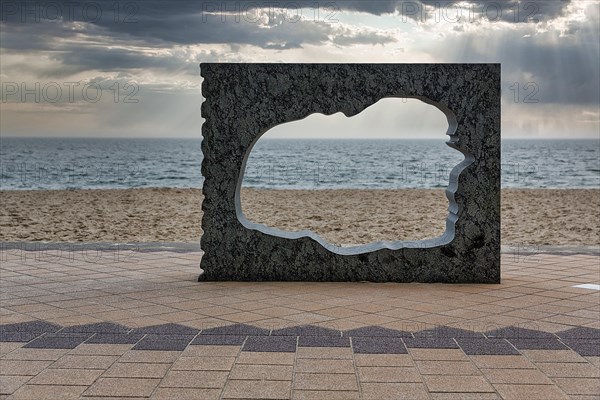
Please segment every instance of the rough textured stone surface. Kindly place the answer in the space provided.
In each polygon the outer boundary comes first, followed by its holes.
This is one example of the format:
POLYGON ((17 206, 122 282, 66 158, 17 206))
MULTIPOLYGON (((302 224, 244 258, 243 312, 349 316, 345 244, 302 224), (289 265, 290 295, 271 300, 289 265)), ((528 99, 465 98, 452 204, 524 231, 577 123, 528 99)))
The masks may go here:
POLYGON ((203 97, 202 114, 205 119, 202 129, 204 193, 201 247, 204 252, 199 280, 282 281, 466 282, 495 283, 500 282, 500 64, 232 64, 202 63, 201 68, 203 97), (385 97, 405 97, 416 98, 439 108, 448 117, 448 145, 465 154, 465 160, 453 168, 447 190, 449 209, 445 233, 438 238, 420 241, 379 242, 362 246, 344 248, 331 245, 312 232, 289 233, 248 222, 240 209, 240 187, 247 159, 254 144, 268 130, 279 124, 302 119, 313 113, 332 114, 339 112, 352 117, 385 97))

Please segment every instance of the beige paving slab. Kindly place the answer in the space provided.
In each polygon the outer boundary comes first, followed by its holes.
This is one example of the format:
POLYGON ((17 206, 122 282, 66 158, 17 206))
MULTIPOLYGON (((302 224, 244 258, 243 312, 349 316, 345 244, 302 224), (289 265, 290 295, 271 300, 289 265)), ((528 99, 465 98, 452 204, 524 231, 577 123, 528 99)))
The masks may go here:
POLYGON ((501 400, 501 398, 498 394, 494 393, 431 393, 430 395, 432 400, 458 400, 456 399, 465 400, 501 400))
POLYGON ((260 365, 238 364, 233 367, 228 379, 241 380, 266 380, 275 381, 280 380, 291 381, 293 376, 294 367, 281 365, 260 365))
POLYGON ((327 359, 313 359, 305 358, 296 360, 295 369, 296 372, 314 373, 343 373, 350 374, 355 373, 354 361, 350 359, 335 359, 331 360, 327 359))
POLYGON ((479 375, 481 374, 477 367, 470 361, 445 361, 417 360, 415 363, 418 369, 421 374, 436 375, 479 375))
POLYGON ((352 359, 353 355, 351 348, 338 348, 306 347, 299 347, 296 353, 298 358, 305 358, 328 359, 352 359))
POLYGON ((90 355, 73 355, 67 354, 59 359, 50 366, 50 368, 69 369, 107 369, 119 358, 118 356, 90 355))
POLYGON ((192 388, 204 388, 213 389, 223 388, 228 377, 229 372, 221 371, 176 371, 170 370, 160 383, 160 387, 192 388))
POLYGON ((0 378, 0 395, 7 395, 11 394, 23 385, 29 381, 33 377, 22 375, 16 376, 6 375, 2 375, 0 378))
POLYGON ((600 396, 600 379, 596 378, 576 378, 571 377, 567 378, 553 378, 554 382, 565 392, 572 395, 591 395, 600 396))
POLYGON ((25 348, 19 348, 2 357, 2 360, 26 360, 53 361, 57 360, 66 354, 69 353, 69 349, 47 349, 25 348))
POLYGON ((85 386, 69 386, 47 385, 24 385, 10 396, 10 400, 61 400, 78 399, 86 388, 85 386))
POLYGON ((518 355, 471 355, 469 357, 474 364, 479 368, 505 368, 534 369, 537 367, 526 357, 518 355))
POLYGON ((207 400, 216 400, 220 399, 222 389, 210 389, 188 388, 164 388, 158 387, 153 393, 151 399, 156 400, 200 400, 198 399, 207 400))
POLYGON ((89 369, 46 369, 29 381, 29 384, 44 385, 61 385, 84 386, 90 386, 105 370, 89 369))
POLYGON ((85 396, 99 396, 122 397, 149 397, 158 385, 161 379, 131 378, 103 378, 101 377, 84 392, 85 396))
POLYGON ((289 399, 291 392, 291 382, 287 381, 246 380, 230 380, 224 390, 222 398, 227 399, 289 399))
POLYGON ((293 365, 295 358, 296 353, 288 353, 266 352, 241 352, 236 361, 236 363, 243 364, 251 364, 255 365, 257 364, 280 365, 293 365))
POLYGON ((502 383, 515 384, 554 384, 548 377, 538 370, 534 369, 482 369, 481 371, 488 380, 493 384, 497 383, 502 384, 502 383))
POLYGON ((575 352, 571 350, 521 350, 522 354, 526 356, 530 360, 534 362, 561 362, 565 363, 569 362, 578 363, 586 363, 587 360, 575 352))
POLYGON ((45 369, 52 364, 52 361, 44 361, 22 360, 0 360, 0 375, 36 375, 45 369))
POLYGON ((407 354, 355 354, 354 359, 357 366, 413 366, 414 364, 413 360, 411 356, 407 354))
POLYGON ((571 399, 568 395, 555 385, 528 385, 506 384, 494 384, 494 387, 502 397, 505 400, 546 400, 553 399, 551 400, 571 399))
POLYGON ((128 363, 116 362, 107 370, 101 375, 104 377, 139 378, 163 378, 171 367, 171 364, 161 363, 162 364, 154 363, 128 363))
POLYGON ((0 355, 3 356, 23 346, 23 343, 7 342, 0 342, 0 355))
POLYGON ((540 362, 535 365, 546 375, 550 377, 598 378, 600 378, 600 369, 594 365, 590 364, 576 363, 544 363, 540 362))
POLYGON ((422 382, 421 374, 419 372, 415 367, 357 367, 360 382, 401 383, 422 382))
POLYGON ((301 373, 296 373, 294 377, 294 389, 298 390, 345 391, 354 391, 358 390, 356 374, 323 374, 301 373))
POLYGON ((176 361, 180 356, 182 352, 176 351, 159 351, 137 350, 130 350, 122 355, 119 359, 119 362, 147 363, 172 363, 176 361))
POLYGON ((483 376, 464 376, 454 375, 450 376, 444 375, 423 375, 423 378, 430 392, 494 392, 494 389, 483 376))
POLYGON ((69 352, 70 355, 107 355, 120 356, 130 350, 134 346, 131 344, 81 344, 74 349, 69 352))
POLYGON ((183 357, 200 357, 204 356, 223 357, 236 357, 241 350, 241 346, 223 346, 201 345, 193 345, 186 348, 181 355, 183 357))
POLYGON ((409 399, 414 400, 429 399, 429 395, 424 385, 420 383, 361 383, 362 398, 365 400, 388 400, 409 399))
POLYGON ((410 348, 409 353, 414 360, 423 360, 446 361, 452 361, 459 360, 468 361, 469 359, 462 350, 458 349, 422 349, 410 348))
POLYGON ((173 364, 172 369, 175 370, 201 370, 224 371, 230 371, 235 361, 235 357, 215 357, 207 356, 205 357, 181 357, 173 364))
POLYGON ((360 393, 357 391, 328 391, 306 390, 294 390, 292 396, 292 400, 325 400, 323 399, 332 400, 360 400, 360 393))

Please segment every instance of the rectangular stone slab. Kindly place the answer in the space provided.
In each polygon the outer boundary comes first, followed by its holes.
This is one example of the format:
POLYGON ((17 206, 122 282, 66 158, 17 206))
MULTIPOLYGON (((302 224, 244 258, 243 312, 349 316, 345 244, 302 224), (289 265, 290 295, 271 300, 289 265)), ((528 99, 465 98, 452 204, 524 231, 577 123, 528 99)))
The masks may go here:
POLYGON ((388 282, 500 283, 500 110, 501 70, 499 64, 236 64, 204 63, 200 65, 203 79, 202 92, 205 99, 201 109, 205 121, 202 127, 204 193, 201 247, 203 251, 199 281, 363 281, 388 282), (437 238, 419 241, 378 242, 362 246, 341 248, 328 243, 314 233, 306 231, 291 233, 248 222, 241 211, 240 189, 247 158, 255 142, 267 131, 277 125, 302 119, 313 113, 355 115, 379 100, 388 97, 415 98, 438 107, 448 118, 448 145, 464 154, 466 159, 452 169, 448 189, 449 211, 444 234, 437 238))

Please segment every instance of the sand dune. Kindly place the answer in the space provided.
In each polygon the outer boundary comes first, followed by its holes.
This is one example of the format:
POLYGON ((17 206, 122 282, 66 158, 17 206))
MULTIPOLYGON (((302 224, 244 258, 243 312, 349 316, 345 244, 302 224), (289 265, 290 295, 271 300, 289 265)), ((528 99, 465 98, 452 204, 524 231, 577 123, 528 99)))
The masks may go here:
MULTIPOLYGON (((128 189, 121 190, 17 191, 0 191, 0 241, 104 242, 197 242, 201 235, 201 191, 194 189, 128 189)), ((361 244, 381 240, 417 240, 440 235, 444 231, 447 203, 443 190, 331 190, 313 191, 245 189, 242 194, 243 213, 252 221, 287 230, 309 229, 316 232, 333 244, 361 244)), ((502 244, 573 245, 600 245, 600 189, 557 190, 537 189, 504 189, 502 193, 502 244)))

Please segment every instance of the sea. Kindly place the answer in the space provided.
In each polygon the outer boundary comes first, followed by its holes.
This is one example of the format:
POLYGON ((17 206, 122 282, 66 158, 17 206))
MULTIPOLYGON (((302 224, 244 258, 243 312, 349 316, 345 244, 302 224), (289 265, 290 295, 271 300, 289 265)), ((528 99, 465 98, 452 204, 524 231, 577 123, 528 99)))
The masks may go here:
MULTIPOLYGON (((463 159, 462 154, 446 145, 443 140, 429 139, 330 139, 264 139, 258 141, 249 155, 243 178, 242 187, 277 189, 387 189, 410 188, 443 188, 447 186, 450 170, 463 159)), ((0 138, 1 190, 104 189, 165 187, 170 188, 201 188, 203 181, 201 173, 202 152, 200 139, 139 139, 51 138, 0 138)), ((502 141, 501 182, 503 188, 600 188, 600 140, 529 140, 507 139, 502 141)))

